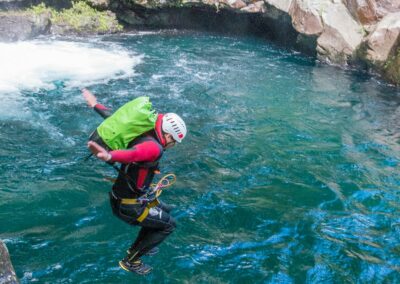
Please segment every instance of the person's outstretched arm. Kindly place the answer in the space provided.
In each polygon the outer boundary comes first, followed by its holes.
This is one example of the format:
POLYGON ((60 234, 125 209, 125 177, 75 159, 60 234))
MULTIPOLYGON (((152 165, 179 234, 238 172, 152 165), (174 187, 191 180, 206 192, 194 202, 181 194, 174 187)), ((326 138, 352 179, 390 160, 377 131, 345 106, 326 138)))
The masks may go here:
POLYGON ((82 90, 82 94, 88 105, 88 106, 92 108, 100 115, 105 119, 110 116, 111 116, 112 113, 111 110, 104 106, 105 105, 100 104, 97 102, 97 98, 91 92, 85 88, 83 89, 82 90))
POLYGON ((94 141, 88 141, 88 147, 93 154, 98 158, 106 162, 116 162, 128 164, 128 163, 143 162, 151 162, 156 161, 159 157, 162 150, 154 142, 150 141, 146 141, 142 143, 136 145, 132 149, 126 150, 115 150, 109 152, 94 141))

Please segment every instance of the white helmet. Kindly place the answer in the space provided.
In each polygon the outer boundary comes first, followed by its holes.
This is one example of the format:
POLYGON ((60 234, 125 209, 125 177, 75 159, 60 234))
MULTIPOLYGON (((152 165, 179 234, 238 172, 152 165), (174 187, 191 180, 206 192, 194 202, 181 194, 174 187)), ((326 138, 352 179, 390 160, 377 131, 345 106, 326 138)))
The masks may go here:
POLYGON ((171 134, 174 140, 180 143, 186 135, 187 131, 185 123, 182 119, 181 117, 174 113, 167 113, 163 116, 162 121, 162 130, 166 133, 167 133, 171 134))

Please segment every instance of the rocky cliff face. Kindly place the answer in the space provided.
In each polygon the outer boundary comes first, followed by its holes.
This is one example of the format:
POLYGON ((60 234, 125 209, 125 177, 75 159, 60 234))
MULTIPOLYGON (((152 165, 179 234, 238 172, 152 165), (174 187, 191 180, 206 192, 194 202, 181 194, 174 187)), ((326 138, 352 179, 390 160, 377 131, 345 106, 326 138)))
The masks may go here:
POLYGON ((54 7, 58 9, 66 8, 70 8, 72 5, 71 0, 18 0, 0 0, 0 10, 12 10, 21 9, 37 5, 44 3, 48 6, 54 7))
POLYGON ((253 33, 268 37, 273 40, 277 40, 305 52, 316 56, 319 60, 338 65, 358 64, 376 71, 394 83, 400 84, 393 74, 399 74, 398 58, 400 41, 399 31, 400 19, 400 0, 265 0, 261 1, 251 0, 107 0, 110 8, 116 11, 119 18, 124 22, 135 27, 142 26, 153 28, 180 27, 243 33, 253 33))
POLYGON ((0 41, 12 41, 25 40, 33 38, 39 35, 44 34, 48 32, 50 27, 50 15, 46 13, 39 14, 35 14, 26 12, 0 12, 0 41))
MULTIPOLYGON (((4 10, 0 11, 0 41, 14 41, 30 39, 42 34, 65 35, 69 35, 73 34, 78 35, 98 34, 113 33, 122 31, 122 27, 117 20, 115 14, 110 11, 100 11, 101 6, 98 6, 99 9, 95 9, 83 2, 72 3, 68 9, 62 9, 58 10, 53 7, 47 7, 43 2, 41 5, 35 6, 21 10, 4 10)), ((20 1, 14 0, 8 2, 22 2, 20 1)))

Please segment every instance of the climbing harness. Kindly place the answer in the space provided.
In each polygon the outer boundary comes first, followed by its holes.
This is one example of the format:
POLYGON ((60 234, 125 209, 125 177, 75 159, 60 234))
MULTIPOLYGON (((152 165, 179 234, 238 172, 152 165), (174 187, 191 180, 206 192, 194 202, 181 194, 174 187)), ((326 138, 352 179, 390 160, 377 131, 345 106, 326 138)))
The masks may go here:
POLYGON ((130 199, 124 198, 120 199, 121 204, 126 205, 145 204, 144 210, 136 220, 139 222, 141 222, 148 216, 150 209, 159 205, 158 197, 160 196, 164 188, 170 187, 172 185, 176 182, 176 176, 173 174, 167 174, 162 178, 155 184, 151 184, 149 191, 142 196, 136 199, 130 199))

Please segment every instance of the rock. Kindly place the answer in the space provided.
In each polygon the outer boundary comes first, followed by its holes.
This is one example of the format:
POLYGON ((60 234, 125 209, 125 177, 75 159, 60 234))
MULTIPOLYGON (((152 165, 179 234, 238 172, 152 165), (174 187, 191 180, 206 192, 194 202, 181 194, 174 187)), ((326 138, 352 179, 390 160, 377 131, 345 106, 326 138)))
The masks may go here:
POLYGON ((39 35, 48 33, 50 26, 50 13, 45 13, 37 14, 26 12, 18 12, 15 11, 11 12, 0 12, 0 41, 10 41, 25 40, 33 38, 39 35))
POLYGON ((400 86, 400 48, 396 48, 398 49, 395 51, 393 56, 389 57, 389 59, 385 62, 382 73, 385 79, 395 84, 400 86))
POLYGON ((376 0, 377 8, 377 13, 379 18, 383 18, 385 16, 390 13, 400 12, 400 0, 376 0))
POLYGON ((122 11, 118 13, 118 18, 125 23, 135 27, 140 26, 145 26, 145 18, 142 17, 135 12, 131 10, 125 9, 122 13, 122 11))
POLYGON ((344 0, 344 3, 354 18, 364 25, 371 25, 377 22, 385 16, 390 13, 399 12, 400 10, 400 0, 344 0))
POLYGON ((253 13, 265 13, 266 11, 266 7, 264 3, 264 1, 259 1, 245 7, 241 9, 240 10, 244 12, 253 13))
POLYGON ((393 54, 395 49, 399 46, 400 42, 400 12, 388 14, 380 21, 373 32, 366 38, 364 42, 366 51, 365 59, 373 64, 382 64, 388 60, 389 56, 393 54))
POLYGON ((230 8, 235 9, 241 9, 247 6, 246 3, 241 0, 227 0, 226 2, 230 8))
POLYGON ((322 20, 320 15, 323 8, 329 5, 331 1, 327 0, 315 1, 314 2, 305 0, 294 0, 290 8, 289 13, 292 18, 292 23, 295 29, 300 33, 304 35, 311 35, 315 36, 320 35, 323 31, 323 25, 322 20))
POLYGON ((356 22, 348 11, 344 4, 340 2, 331 3, 322 11, 321 16, 324 27, 323 32, 319 37, 317 41, 317 53, 319 58, 325 60, 338 64, 345 64, 351 60, 357 48, 360 44, 363 38, 364 34, 362 26, 356 22))
POLYGON ((110 0, 85 0, 90 6, 99 10, 106 10, 108 9, 110 4, 110 0))
POLYGON ((376 1, 374 0, 344 0, 344 3, 354 18, 364 25, 369 25, 374 23, 378 20, 379 16, 377 11, 378 7, 376 1))
POLYGON ((15 272, 10 259, 9 253, 6 246, 5 245, 1 240, 0 243, 0 283, 5 284, 17 284, 18 282, 15 272))
POLYGON ((289 10, 293 1, 294 0, 266 0, 264 1, 267 6, 272 6, 279 10, 288 14, 289 12, 289 10))
POLYGON ((29 8, 34 5, 38 5, 40 3, 44 3, 49 7, 53 7, 57 9, 71 8, 71 0, 0 0, 0 10, 13 10, 24 9, 29 8))
POLYGON ((300 34, 297 39, 297 43, 300 49, 305 50, 309 53, 316 49, 318 57, 323 60, 327 60, 334 63, 345 64, 352 56, 355 50, 361 42, 363 35, 363 28, 356 22, 343 4, 337 0, 333 2, 329 0, 314 1, 302 0, 294 0, 290 7, 289 12, 292 18, 292 22, 293 26, 300 34))

